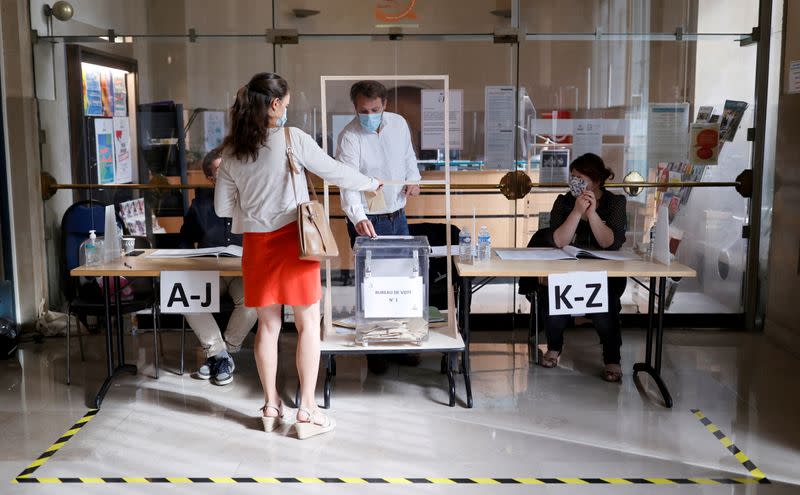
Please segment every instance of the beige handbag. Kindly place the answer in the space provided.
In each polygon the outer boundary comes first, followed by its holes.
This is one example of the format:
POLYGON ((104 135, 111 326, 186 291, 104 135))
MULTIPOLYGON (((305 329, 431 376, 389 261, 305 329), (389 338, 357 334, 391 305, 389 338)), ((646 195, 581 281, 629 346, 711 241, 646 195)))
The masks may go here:
MULTIPOLYGON (((323 206, 319 201, 314 187, 306 171, 305 175, 308 186, 315 200, 297 204, 300 253, 299 258, 303 260, 318 261, 335 258, 340 255, 323 206)), ((295 180, 295 174, 301 172, 295 163, 293 154, 289 127, 284 127, 286 143, 286 151, 294 195, 297 203, 297 196, 295 180)))

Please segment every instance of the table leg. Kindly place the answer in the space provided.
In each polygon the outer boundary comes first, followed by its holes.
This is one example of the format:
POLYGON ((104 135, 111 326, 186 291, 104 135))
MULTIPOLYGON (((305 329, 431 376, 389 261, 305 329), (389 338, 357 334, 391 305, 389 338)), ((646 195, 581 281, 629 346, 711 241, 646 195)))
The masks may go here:
POLYGON ((334 355, 326 355, 326 374, 323 391, 324 395, 324 404, 323 409, 330 409, 330 401, 332 385, 332 379, 334 375, 335 359, 334 355))
POLYGON ((665 407, 672 408, 673 402, 670 393, 660 374, 662 349, 663 349, 663 317, 665 297, 666 281, 666 277, 660 277, 658 283, 658 293, 655 294, 656 279, 652 277, 650 285, 649 318, 646 357, 646 362, 634 364, 634 374, 641 372, 645 372, 652 377, 658 387, 664 401, 665 407), (652 363, 651 356, 652 356, 653 324, 653 303, 656 296, 658 299, 658 314, 655 332, 655 367, 652 363))
MULTIPOLYGON (((124 346, 121 342, 123 338, 122 323, 120 315, 121 309, 119 292, 116 291, 115 298, 118 328, 117 337, 118 341, 117 346, 117 351, 119 355, 119 366, 115 367, 113 358, 114 352, 114 346, 112 340, 113 329, 112 325, 111 298, 111 277, 105 276, 103 278, 104 305, 106 320, 106 346, 107 376, 95 397, 94 407, 99 409, 104 399, 113 379, 121 372, 126 371, 134 374, 138 371, 135 365, 124 365, 124 346)), ((119 280, 115 276, 114 281, 119 288, 119 280)))
POLYGON ((125 363, 124 330, 122 315, 121 292, 120 277, 115 277, 115 299, 117 319, 117 346, 118 358, 117 362, 119 371, 125 371, 135 375, 138 371, 135 365, 125 363))
POLYGON ((650 276, 648 300, 648 327, 646 337, 646 357, 645 362, 648 364, 652 364, 652 342, 653 334, 654 308, 656 292, 656 278, 650 276))
POLYGON ((449 402, 449 406, 454 408, 456 400, 456 392, 454 375, 453 370, 453 364, 455 357, 453 353, 448 352, 443 356, 446 361, 446 372, 448 380, 449 402))
POLYGON ((120 366, 125 366, 124 342, 124 328, 122 316, 121 299, 121 281, 120 277, 113 277, 114 301, 116 312, 117 344, 117 361, 120 366))
POLYGON ((470 302, 472 291, 472 277, 461 277, 461 302, 459 309, 462 335, 465 347, 462 355, 461 372, 464 376, 467 399, 467 408, 473 408, 473 402, 470 374, 470 302))

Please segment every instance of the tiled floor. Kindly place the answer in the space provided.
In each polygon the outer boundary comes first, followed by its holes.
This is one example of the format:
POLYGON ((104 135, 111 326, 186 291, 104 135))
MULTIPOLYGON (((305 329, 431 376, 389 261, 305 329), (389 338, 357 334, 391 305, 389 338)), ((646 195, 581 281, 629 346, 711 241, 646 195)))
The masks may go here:
MULTIPOLYGON (((178 334, 171 332, 164 336, 166 351, 160 380, 153 380, 151 334, 129 338, 128 359, 140 365, 138 376, 124 375, 114 383, 99 413, 34 474, 38 477, 153 477, 520 478, 742 478, 748 473, 689 410, 699 408, 773 481, 770 485, 659 486, 557 485, 524 486, 436 485, 289 485, 290 493, 679 493, 800 493, 800 361, 770 343, 764 336, 730 332, 668 331, 663 373, 676 401, 673 410, 663 408, 653 383, 647 377, 639 387, 627 371, 643 352, 643 332, 626 331, 623 358, 626 375, 621 386, 600 380, 600 350, 593 330, 571 330, 560 369, 548 370, 528 365, 527 345, 512 346, 510 334, 475 334, 472 365, 476 408, 463 408, 463 379, 457 378, 459 406, 447 408, 446 378, 438 373, 439 357, 428 356, 419 368, 393 366, 384 378, 368 374, 364 358, 339 358, 331 412, 340 424, 333 434, 301 442, 283 432, 266 434, 259 430, 258 410, 261 395, 250 348, 237 355, 236 382, 224 388, 176 374, 178 334)), ((73 345, 73 385, 64 385, 64 338, 23 345, 18 361, 0 362, 0 487, 0 493, 277 493, 288 485, 76 485, 47 486, 7 484, 85 414, 103 375, 103 338, 94 336, 87 338, 87 361, 82 364, 73 345)), ((296 382, 293 366, 294 335, 283 336, 281 373, 286 402, 291 402, 296 382)), ((193 350, 188 361, 194 365, 199 357, 193 350)))

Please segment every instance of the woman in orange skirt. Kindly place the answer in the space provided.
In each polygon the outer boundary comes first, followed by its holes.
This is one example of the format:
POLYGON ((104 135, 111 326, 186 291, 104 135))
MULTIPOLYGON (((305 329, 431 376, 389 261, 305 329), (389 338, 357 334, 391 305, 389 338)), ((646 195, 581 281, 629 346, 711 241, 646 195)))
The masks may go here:
POLYGON ((257 308, 259 322, 255 345, 255 356, 265 400, 261 410, 265 431, 274 431, 284 420, 285 412, 276 387, 278 351, 277 346, 281 325, 281 305, 292 305, 298 334, 296 362, 301 384, 301 404, 297 412, 295 427, 298 438, 306 438, 333 430, 335 422, 316 407, 315 392, 320 355, 320 309, 321 287, 319 262, 299 260, 299 235, 296 221, 298 204, 308 201, 305 169, 342 188, 363 191, 376 191, 381 185, 378 180, 362 175, 351 165, 335 161, 326 154, 308 134, 290 127, 288 144, 283 130, 290 98, 288 83, 274 73, 258 73, 238 92, 230 113, 231 129, 223 144, 224 149, 215 189, 215 211, 221 217, 232 217, 232 232, 244 234, 242 265, 246 306, 257 308), (290 148, 300 172, 291 172, 287 156, 290 148))

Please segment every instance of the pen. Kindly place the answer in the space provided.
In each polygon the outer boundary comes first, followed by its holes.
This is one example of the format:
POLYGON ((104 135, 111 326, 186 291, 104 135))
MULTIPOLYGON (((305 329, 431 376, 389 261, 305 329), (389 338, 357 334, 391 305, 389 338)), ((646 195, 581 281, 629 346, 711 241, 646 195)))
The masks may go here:
POLYGON ((128 262, 123 262, 124 266, 129 267, 127 268, 132 269, 132 266, 127 263, 128 262))

